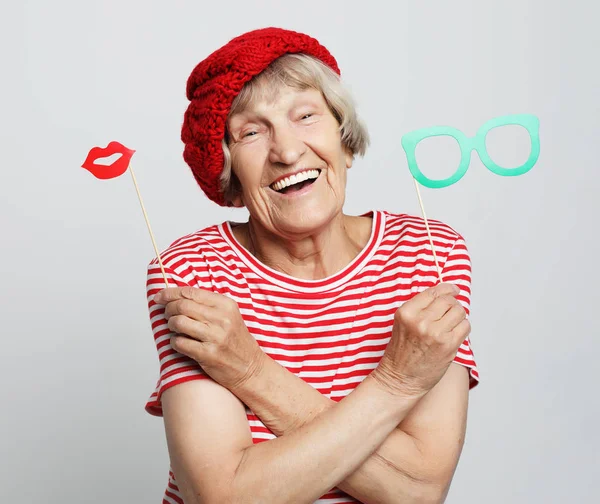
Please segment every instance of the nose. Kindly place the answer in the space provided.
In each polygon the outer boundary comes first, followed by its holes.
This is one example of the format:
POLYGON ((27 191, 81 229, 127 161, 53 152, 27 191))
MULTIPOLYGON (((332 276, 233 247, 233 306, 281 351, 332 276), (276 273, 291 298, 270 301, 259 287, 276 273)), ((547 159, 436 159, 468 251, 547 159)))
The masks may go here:
POLYGON ((288 165, 292 165, 296 163, 307 150, 307 146, 295 133, 292 128, 286 127, 281 127, 272 133, 269 155, 269 159, 272 163, 276 163, 288 165))

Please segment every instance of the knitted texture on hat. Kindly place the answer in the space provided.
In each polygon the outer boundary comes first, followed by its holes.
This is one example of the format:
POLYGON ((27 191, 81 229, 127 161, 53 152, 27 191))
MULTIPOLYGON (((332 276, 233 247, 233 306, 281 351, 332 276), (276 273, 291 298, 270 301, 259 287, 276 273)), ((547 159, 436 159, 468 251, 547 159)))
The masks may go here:
POLYGON ((220 186, 220 179, 224 162, 224 156, 221 143, 225 135, 226 121, 232 102, 246 83, 266 68, 277 58, 288 53, 304 53, 317 58, 340 74, 337 62, 327 49, 315 39, 307 35, 292 31, 270 27, 249 32, 235 38, 209 56, 195 67, 187 81, 187 97, 190 103, 185 113, 181 136, 185 145, 183 157, 203 191, 211 200, 222 206, 226 205, 220 186))

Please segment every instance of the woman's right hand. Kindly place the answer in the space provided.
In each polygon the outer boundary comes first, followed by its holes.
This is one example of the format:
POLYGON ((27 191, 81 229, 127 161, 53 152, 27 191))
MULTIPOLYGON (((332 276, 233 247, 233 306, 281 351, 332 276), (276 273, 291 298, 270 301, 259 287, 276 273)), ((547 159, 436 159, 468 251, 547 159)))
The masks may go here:
POLYGON ((394 394, 406 397, 421 397, 434 387, 443 376, 456 355, 458 349, 470 332, 470 325, 463 307, 456 298, 460 291, 458 287, 449 283, 441 283, 418 294, 398 308, 395 314, 392 337, 378 366, 371 374, 383 387, 394 394))

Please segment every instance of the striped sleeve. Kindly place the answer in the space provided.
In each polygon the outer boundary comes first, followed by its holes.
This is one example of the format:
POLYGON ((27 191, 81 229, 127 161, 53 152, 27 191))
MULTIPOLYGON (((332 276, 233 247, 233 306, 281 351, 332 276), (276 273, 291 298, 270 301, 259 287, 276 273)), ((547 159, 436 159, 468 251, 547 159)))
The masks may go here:
MULTIPOLYGON (((444 265, 442 272, 442 277, 443 281, 455 284, 460 288, 460 293, 457 298, 464 308, 469 319, 470 315, 471 289, 471 263, 469 253, 465 242, 463 238, 459 237, 450 251, 444 265)), ((468 368, 470 376, 470 389, 478 384, 479 380, 479 374, 471 346, 470 337, 468 336, 459 348, 457 354, 454 359, 455 362, 468 368)))
MULTIPOLYGON (((150 321, 159 360, 159 379, 153 392, 147 402, 145 408, 147 412, 155 416, 162 416, 161 396, 164 391, 175 385, 192 380, 208 378, 197 362, 190 358, 177 352, 171 347, 170 338, 174 333, 167 327, 167 321, 164 316, 165 307, 154 303, 154 295, 165 288, 165 282, 159 265, 156 260, 148 265, 146 286, 148 306, 150 321)), ((186 274, 189 268, 176 267, 170 268, 164 267, 170 287, 176 286, 181 287, 194 286, 193 276, 186 274)))

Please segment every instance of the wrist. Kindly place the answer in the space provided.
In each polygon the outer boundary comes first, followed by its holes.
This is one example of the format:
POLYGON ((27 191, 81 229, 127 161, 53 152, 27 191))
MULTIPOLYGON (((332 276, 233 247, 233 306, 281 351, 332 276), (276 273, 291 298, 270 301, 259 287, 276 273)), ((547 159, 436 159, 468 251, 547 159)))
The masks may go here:
POLYGON ((390 366, 382 359, 378 367, 369 375, 377 384, 379 388, 396 399, 401 398, 409 400, 413 399, 417 401, 421 399, 429 390, 417 381, 395 370, 393 366, 390 366))
POLYGON ((257 344, 255 352, 246 369, 242 377, 238 380, 232 386, 228 387, 230 391, 240 399, 251 391, 258 389, 257 384, 264 379, 264 370, 268 363, 269 358, 257 344))
POLYGON ((385 425, 391 425, 395 428, 401 423, 410 411, 419 401, 422 396, 410 395, 400 395, 391 391, 387 385, 381 383, 378 378, 371 373, 364 379, 348 397, 353 396, 357 397, 364 402, 364 407, 371 411, 376 412, 380 422, 385 425))

